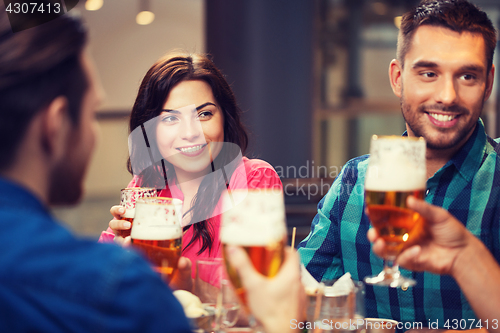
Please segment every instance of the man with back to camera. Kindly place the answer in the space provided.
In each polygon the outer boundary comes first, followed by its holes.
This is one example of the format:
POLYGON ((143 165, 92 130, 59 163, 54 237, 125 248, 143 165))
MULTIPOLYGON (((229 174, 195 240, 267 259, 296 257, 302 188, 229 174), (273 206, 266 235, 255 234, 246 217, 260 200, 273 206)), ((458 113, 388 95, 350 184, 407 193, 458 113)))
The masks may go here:
POLYGON ((94 113, 101 100, 101 94, 94 70, 85 50, 86 33, 80 21, 70 15, 64 15, 50 22, 16 33, 12 32, 3 3, 0 13, 0 221, 1 228, 0 283, 0 332, 25 332, 30 331, 63 332, 153 331, 190 332, 183 310, 170 291, 141 258, 113 246, 99 246, 92 240, 77 240, 50 216, 47 205, 76 203, 81 198, 83 181, 95 140, 95 125, 94 113))
MULTIPOLYGON (((191 332, 181 307, 169 289, 144 260, 134 253, 110 244, 99 244, 92 240, 77 239, 55 221, 47 207, 54 204, 74 204, 81 198, 83 181, 95 140, 95 111, 101 99, 100 86, 85 48, 86 32, 79 19, 67 14, 47 23, 16 33, 12 32, 4 5, 0 4, 0 225, 0 332, 191 332)), ((298 312, 296 300, 285 303, 280 312, 272 309, 272 300, 300 297, 297 253, 287 250, 287 259, 276 279, 267 281, 257 274, 240 248, 233 248, 230 252, 237 256, 238 270, 246 270, 247 292, 263 312, 258 317, 270 332, 286 332, 287 316, 298 312), (290 294, 290 287, 297 292, 290 294)))
MULTIPOLYGON (((488 140, 480 116, 484 103, 491 94, 494 74, 493 54, 496 43, 496 32, 486 14, 465 0, 421 1, 418 7, 403 16, 398 38, 397 59, 390 62, 389 75, 392 89, 399 98, 408 136, 425 138, 427 142, 427 188, 425 201, 446 209, 466 226, 468 230, 482 241, 492 253, 496 260, 500 261, 500 160, 494 150, 495 143, 488 140)), ((370 223, 364 212, 364 180, 369 156, 362 156, 348 162, 318 206, 318 213, 313 221, 310 234, 299 245, 300 258, 308 270, 318 281, 337 278, 349 271, 356 281, 382 271, 384 261, 374 255, 366 236, 370 223)), ((474 319, 474 313, 453 277, 401 270, 402 274, 418 281, 414 287, 400 289, 366 286, 366 317, 390 318, 403 322, 421 322, 426 329, 429 322, 438 322, 440 328, 445 328, 454 319, 474 319)))

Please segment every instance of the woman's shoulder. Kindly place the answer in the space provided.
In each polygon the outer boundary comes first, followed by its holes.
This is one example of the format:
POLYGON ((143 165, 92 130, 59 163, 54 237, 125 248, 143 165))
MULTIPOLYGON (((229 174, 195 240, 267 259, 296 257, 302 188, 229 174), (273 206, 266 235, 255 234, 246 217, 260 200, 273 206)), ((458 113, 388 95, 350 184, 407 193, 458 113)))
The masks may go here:
POLYGON ((142 183, 142 177, 138 176, 139 175, 134 175, 132 179, 127 186, 127 188, 141 187, 142 183))
POLYGON ((230 186, 233 185, 232 189, 239 188, 281 188, 282 186, 279 176, 274 169, 269 163, 259 159, 248 159, 247 157, 243 157, 242 164, 243 168, 239 168, 233 175, 230 186))
POLYGON ((246 157, 242 158, 247 173, 260 169, 271 169, 274 171, 276 170, 267 162, 263 160, 257 159, 250 159, 246 157))

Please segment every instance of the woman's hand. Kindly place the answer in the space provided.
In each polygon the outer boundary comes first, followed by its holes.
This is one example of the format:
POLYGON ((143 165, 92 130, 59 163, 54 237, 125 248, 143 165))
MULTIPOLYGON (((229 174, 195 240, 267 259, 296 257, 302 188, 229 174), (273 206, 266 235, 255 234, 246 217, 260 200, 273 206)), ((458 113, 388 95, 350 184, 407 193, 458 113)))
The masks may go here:
POLYGON ((184 257, 180 257, 178 263, 177 271, 175 272, 169 285, 172 290, 186 290, 192 292, 193 290, 193 286, 192 271, 191 273, 192 268, 192 264, 189 258, 184 257))
POLYGON ((125 235, 121 232, 125 230, 130 230, 131 225, 130 221, 122 220, 123 215, 125 212, 125 207, 118 205, 111 207, 110 212, 113 216, 115 218, 109 222, 109 226, 112 230, 115 235, 114 242, 119 245, 125 247, 130 245, 131 240, 130 236, 122 237, 125 235))

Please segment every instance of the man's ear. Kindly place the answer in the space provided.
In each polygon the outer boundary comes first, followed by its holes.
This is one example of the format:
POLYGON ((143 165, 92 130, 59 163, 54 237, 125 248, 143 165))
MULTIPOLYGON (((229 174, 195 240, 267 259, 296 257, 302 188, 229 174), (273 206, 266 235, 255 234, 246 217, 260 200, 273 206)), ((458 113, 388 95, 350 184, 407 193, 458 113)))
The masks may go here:
POLYGON ((486 102, 490 96, 492 91, 494 81, 495 73, 495 65, 492 65, 492 67, 489 73, 488 74, 486 81, 486 86, 485 93, 484 102, 486 102))
POLYGON ((401 97, 402 85, 402 70, 403 70, 401 65, 397 59, 393 59, 390 64, 389 71, 389 77, 391 86, 394 93, 397 97, 401 97))
POLYGON ((49 104, 43 112, 42 118, 41 139, 41 143, 43 148, 46 153, 57 160, 64 154, 65 149, 70 128, 70 122, 68 110, 68 102, 65 96, 58 96, 49 104))

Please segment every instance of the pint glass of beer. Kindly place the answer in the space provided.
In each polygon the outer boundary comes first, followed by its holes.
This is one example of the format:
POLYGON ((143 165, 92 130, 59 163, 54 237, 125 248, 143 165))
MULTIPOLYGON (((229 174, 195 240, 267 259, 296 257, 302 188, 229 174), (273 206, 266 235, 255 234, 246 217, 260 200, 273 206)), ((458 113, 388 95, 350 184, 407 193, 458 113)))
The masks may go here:
POLYGON ((182 229, 181 225, 182 213, 182 201, 177 199, 157 197, 158 198, 144 198, 136 201, 135 218, 131 233, 131 238, 132 246, 142 253, 151 264, 154 270, 158 272, 167 283, 170 281, 177 268, 178 261, 182 250, 182 229))
MULTIPOLYGON (((273 277, 278 273, 284 258, 284 249, 286 238, 286 229, 284 200, 282 191, 259 189, 251 190, 235 190, 226 192, 223 198, 223 209, 221 235, 221 241, 225 252, 227 245, 237 245, 243 247, 248 254, 256 270, 268 277, 273 277)), ((245 292, 238 274, 226 259, 226 266, 229 277, 242 304, 247 306, 245 292)))
MULTIPOLYGON (((126 209, 122 219, 128 221, 133 225, 134 218, 135 214, 135 204, 138 199, 156 197, 157 195, 157 191, 155 188, 141 187, 135 188, 125 188, 121 190, 121 198, 120 205, 126 209)), ((119 236, 124 237, 130 236, 131 229, 126 230, 119 230, 119 236)))
POLYGON ((424 138, 415 138, 395 136, 373 136, 371 141, 369 162, 365 183, 365 200, 368 216, 372 225, 386 244, 387 248, 385 259, 384 269, 379 275, 365 278, 365 282, 369 284, 389 286, 394 287, 415 285, 415 281, 401 275, 397 265, 394 265, 394 261, 403 248, 404 244, 413 237, 421 226, 423 219, 417 212, 407 208, 406 199, 411 195, 420 199, 424 199, 426 187, 426 162, 425 158, 426 144, 424 138))

